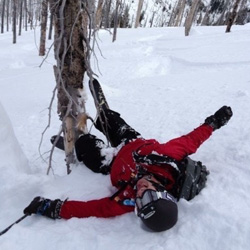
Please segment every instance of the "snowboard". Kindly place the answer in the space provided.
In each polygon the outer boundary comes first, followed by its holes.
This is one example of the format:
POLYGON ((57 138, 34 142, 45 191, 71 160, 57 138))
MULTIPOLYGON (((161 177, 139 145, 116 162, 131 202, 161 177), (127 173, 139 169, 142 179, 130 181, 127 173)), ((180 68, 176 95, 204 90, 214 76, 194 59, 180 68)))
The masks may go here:
MULTIPOLYGON (((61 136, 59 136, 59 138, 55 145, 55 147, 59 149, 64 150, 64 138, 61 136)), ((52 136, 50 140, 53 145, 57 137, 57 135, 53 135, 55 136, 52 136)))
POLYGON ((107 109, 109 109, 109 106, 105 97, 104 93, 100 84, 97 79, 93 79, 92 83, 90 79, 89 84, 90 91, 94 99, 95 105, 97 110, 99 111, 107 109))

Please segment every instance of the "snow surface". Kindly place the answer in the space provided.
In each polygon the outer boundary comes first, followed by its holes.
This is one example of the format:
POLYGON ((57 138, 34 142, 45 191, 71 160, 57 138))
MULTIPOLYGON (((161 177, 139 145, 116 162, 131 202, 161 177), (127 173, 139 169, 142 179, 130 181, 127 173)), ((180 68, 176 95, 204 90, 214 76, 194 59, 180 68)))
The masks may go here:
MULTIPOLYGON (((250 241, 250 132, 250 73, 250 24, 243 26, 233 26, 231 33, 225 34, 225 27, 196 27, 192 29, 189 37, 185 37, 183 28, 124 29, 118 31, 118 40, 113 44, 111 34, 105 31, 100 31, 98 40, 103 56, 96 50, 98 57, 98 65, 93 59, 93 68, 98 73, 110 107, 120 112, 127 122, 140 132, 146 138, 154 138, 164 142, 188 132, 203 122, 206 117, 225 104, 232 107, 234 115, 229 124, 218 131, 191 157, 203 162, 211 171, 206 188, 196 198, 189 202, 182 199, 179 203, 179 219, 177 225, 169 231, 158 233, 144 231, 134 213, 108 219, 89 218, 85 219, 53 220, 34 215, 22 221, 0 237, 0 250, 41 249, 94 250, 99 249, 168 250, 177 249, 194 250, 231 249, 244 250, 249 249, 250 241)), ((109 177, 93 173, 81 164, 74 166, 71 174, 67 176, 63 152, 59 150, 54 151, 53 168, 49 176, 46 176, 48 153, 51 147, 49 138, 58 132, 60 124, 56 111, 56 101, 53 106, 52 125, 45 135, 41 148, 42 158, 40 157, 38 149, 42 133, 48 122, 48 108, 55 83, 52 66, 54 62, 52 51, 41 67, 42 58, 38 56, 37 47, 35 43, 39 36, 32 31, 24 32, 16 45, 11 44, 12 38, 11 33, 0 34, 0 117, 0 232, 23 215, 23 208, 29 204, 33 197, 39 195, 51 198, 86 200, 99 198, 113 194, 115 188, 110 185, 109 177)), ((88 112, 93 118, 96 114, 92 98, 89 93, 86 76, 84 81, 88 98, 86 105, 88 112)), ((91 133, 101 136, 90 124, 91 133)))

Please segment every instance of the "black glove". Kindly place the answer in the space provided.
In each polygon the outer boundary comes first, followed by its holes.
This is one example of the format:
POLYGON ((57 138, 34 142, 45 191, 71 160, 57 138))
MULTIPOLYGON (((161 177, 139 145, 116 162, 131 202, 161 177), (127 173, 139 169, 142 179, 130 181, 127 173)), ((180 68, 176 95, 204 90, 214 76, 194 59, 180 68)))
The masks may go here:
POLYGON ((205 124, 207 124, 213 128, 213 130, 219 129, 221 127, 225 125, 229 121, 233 114, 231 107, 225 106, 224 106, 219 109, 219 110, 215 112, 215 114, 210 116, 205 119, 205 124))
POLYGON ((54 219, 60 218, 60 213, 61 207, 63 203, 62 201, 58 199, 53 201, 52 200, 43 198, 38 196, 39 197, 35 197, 31 203, 23 210, 24 214, 29 214, 27 215, 35 214, 39 214, 54 219))

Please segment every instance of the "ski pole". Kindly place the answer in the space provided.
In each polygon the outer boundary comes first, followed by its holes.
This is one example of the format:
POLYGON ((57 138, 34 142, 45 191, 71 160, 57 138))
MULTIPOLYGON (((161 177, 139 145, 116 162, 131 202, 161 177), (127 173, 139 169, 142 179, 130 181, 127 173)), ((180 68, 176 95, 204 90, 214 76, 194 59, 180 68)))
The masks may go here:
POLYGON ((7 232, 12 226, 18 223, 24 219, 31 214, 26 214, 20 218, 8 227, 2 231, 0 232, 0 236, 7 232))

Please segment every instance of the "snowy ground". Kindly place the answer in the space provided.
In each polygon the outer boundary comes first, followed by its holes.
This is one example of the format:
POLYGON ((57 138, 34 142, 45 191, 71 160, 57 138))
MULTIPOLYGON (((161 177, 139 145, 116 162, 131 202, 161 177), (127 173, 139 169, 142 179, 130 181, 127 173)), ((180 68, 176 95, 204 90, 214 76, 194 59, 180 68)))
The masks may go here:
MULTIPOLYGON (((233 26, 231 34, 225 34, 225 27, 199 27, 193 28, 189 37, 185 37, 183 28, 132 29, 118 31, 118 40, 113 44, 111 34, 102 30, 99 34, 99 42, 104 58, 98 53, 100 73, 97 69, 97 64, 93 60, 93 68, 98 73, 110 106, 121 113, 125 120, 146 138, 155 138, 162 142, 189 132, 222 106, 227 105, 232 107, 234 115, 231 121, 208 140, 192 158, 201 160, 211 171, 207 185, 200 195, 190 202, 183 200, 179 201, 179 219, 177 225, 170 230, 162 233, 152 233, 144 231, 140 226, 140 222, 133 213, 110 219, 99 219, 95 218, 63 220, 52 220, 34 215, 25 219, 0 237, 0 250, 27 250, 31 249, 42 250, 46 249, 89 250, 103 249, 138 250, 159 250, 163 249, 208 250, 216 249, 239 250, 249 249, 250 241, 250 166, 250 115, 250 24, 243 26, 233 26)), ((109 177, 92 173, 81 164, 74 166, 72 173, 67 176, 63 152, 56 150, 54 154, 53 173, 46 175, 47 165, 39 155, 38 148, 42 133, 47 124, 48 116, 48 108, 55 82, 52 67, 54 61, 52 52, 41 68, 42 57, 38 57, 38 53, 34 40, 34 31, 29 31, 20 36, 16 45, 11 44, 11 33, 0 34, 0 199, 0 232, 21 216, 23 210, 36 194, 51 198, 87 200, 110 195, 116 190, 110 185, 109 177)), ((56 102, 53 107, 52 125, 46 134, 41 149, 46 161, 50 147, 49 137, 58 132, 60 124, 56 115, 56 102)), ((86 106, 90 116, 95 117, 94 103, 87 88, 87 78, 84 79, 88 98, 86 106)), ((93 128, 92 133, 101 136, 93 128)))

